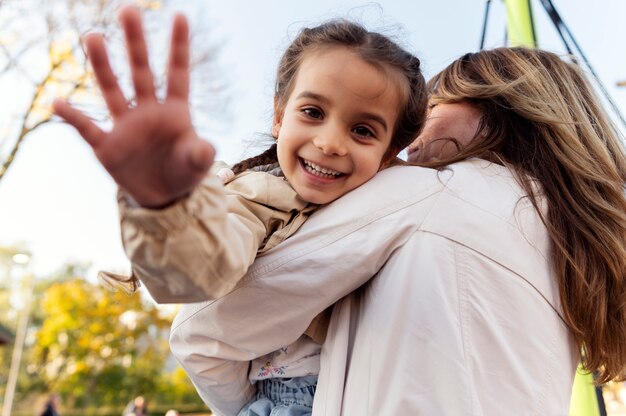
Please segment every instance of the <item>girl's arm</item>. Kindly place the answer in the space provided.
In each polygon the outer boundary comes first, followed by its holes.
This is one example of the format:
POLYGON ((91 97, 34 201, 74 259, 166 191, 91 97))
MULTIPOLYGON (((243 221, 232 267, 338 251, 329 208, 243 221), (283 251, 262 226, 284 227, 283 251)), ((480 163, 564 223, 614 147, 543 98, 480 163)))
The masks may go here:
POLYGON ((231 291, 243 276, 254 260, 258 249, 266 235, 266 223, 254 213, 251 205, 257 205, 238 194, 226 191, 219 180, 214 175, 208 175, 190 196, 165 209, 153 210, 134 207, 122 196, 119 203, 120 209, 122 238, 125 250, 132 264, 133 276, 142 282, 156 301, 160 303, 186 303, 218 298, 231 291))
POLYGON ((260 247, 268 248, 285 237, 297 227, 314 207, 309 207, 283 179, 263 172, 246 171, 224 186, 214 175, 208 176, 194 191, 190 196, 165 209, 159 210, 149 210, 132 207, 124 198, 120 199, 122 223, 122 235, 125 249, 132 262, 134 275, 139 278, 158 302, 173 302, 186 303, 218 298, 231 291, 244 275, 254 260, 260 247), (267 234, 272 236, 265 242, 267 234), (295 218, 294 211, 299 213, 295 218))

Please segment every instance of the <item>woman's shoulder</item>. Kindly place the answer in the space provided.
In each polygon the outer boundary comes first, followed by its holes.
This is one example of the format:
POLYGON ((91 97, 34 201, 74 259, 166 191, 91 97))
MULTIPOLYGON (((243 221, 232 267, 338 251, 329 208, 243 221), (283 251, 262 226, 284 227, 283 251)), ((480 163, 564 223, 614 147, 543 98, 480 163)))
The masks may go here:
POLYGON ((518 195, 521 191, 513 174, 507 167, 491 162, 478 159, 471 159, 446 166, 438 169, 409 165, 401 165, 388 168, 380 172, 371 180, 363 186, 363 193, 384 191, 383 195, 389 197, 400 196, 422 191, 433 190, 456 192, 463 194, 474 194, 478 191, 483 192, 490 192, 500 187, 504 193, 518 195))

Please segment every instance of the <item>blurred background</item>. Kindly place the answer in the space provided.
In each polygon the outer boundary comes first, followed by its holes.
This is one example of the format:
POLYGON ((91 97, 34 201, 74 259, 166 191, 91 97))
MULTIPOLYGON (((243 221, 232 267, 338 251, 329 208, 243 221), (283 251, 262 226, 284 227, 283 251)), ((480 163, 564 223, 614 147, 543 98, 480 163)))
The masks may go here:
MULTIPOLYGON (((63 96, 107 127, 108 118, 80 44, 81 35, 96 30, 105 33, 113 63, 130 100, 131 91, 121 35, 115 13, 122 4, 134 3, 143 9, 152 62, 159 87, 164 85, 163 73, 172 14, 182 12, 189 17, 192 29, 192 101, 194 121, 200 133, 218 148, 218 159, 233 163, 264 148, 271 127, 274 71, 281 53, 302 26, 316 24, 331 17, 345 17, 360 21, 370 29, 387 34, 421 57, 427 78, 464 53, 509 44, 505 1, 465 0, 384 0, 377 2, 344 0, 305 2, 271 1, 261 2, 202 0, 155 1, 89 0, 0 0, 0 394, 3 415, 37 415, 54 394, 62 415, 119 415, 141 395, 150 414, 164 414, 173 407, 186 414, 210 413, 169 353, 167 338, 176 307, 156 305, 144 290, 133 296, 107 290, 95 279, 99 269, 127 274, 130 267, 121 247, 115 194, 117 189, 78 134, 50 114, 51 100, 63 96)), ((578 48, 592 66, 586 66, 618 127, 624 131, 618 112, 626 108, 626 56, 623 44, 626 39, 626 2, 619 0, 556 0, 552 2, 578 48)), ((538 46, 562 54, 568 52, 542 0, 531 0, 538 46)), ((603 390, 608 415, 625 415, 623 386, 611 384, 603 390)))

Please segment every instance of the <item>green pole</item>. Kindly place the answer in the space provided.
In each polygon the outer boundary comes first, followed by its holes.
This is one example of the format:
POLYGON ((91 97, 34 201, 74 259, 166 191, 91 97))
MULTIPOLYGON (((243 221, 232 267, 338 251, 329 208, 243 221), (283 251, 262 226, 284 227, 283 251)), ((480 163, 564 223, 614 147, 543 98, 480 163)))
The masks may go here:
POLYGON ((538 45, 536 34, 534 29, 533 16, 530 0, 505 0, 507 15, 507 30, 509 46, 537 47, 538 45))
POLYGON ((590 373, 585 373, 579 366, 575 377, 570 405, 570 416, 600 416, 600 412, 594 384, 593 383, 593 375, 590 373))

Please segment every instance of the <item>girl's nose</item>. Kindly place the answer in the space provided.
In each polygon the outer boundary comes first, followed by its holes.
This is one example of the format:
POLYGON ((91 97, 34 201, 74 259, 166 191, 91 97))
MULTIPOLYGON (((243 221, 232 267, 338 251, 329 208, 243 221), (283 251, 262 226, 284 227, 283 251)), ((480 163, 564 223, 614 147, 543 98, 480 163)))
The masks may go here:
POLYGON ((326 155, 343 156, 347 154, 346 138, 344 136, 338 129, 330 129, 330 128, 319 133, 313 140, 314 145, 322 151, 326 155))

